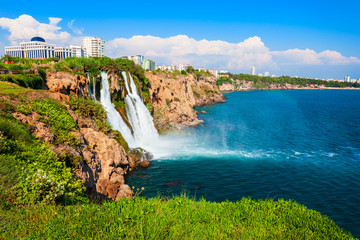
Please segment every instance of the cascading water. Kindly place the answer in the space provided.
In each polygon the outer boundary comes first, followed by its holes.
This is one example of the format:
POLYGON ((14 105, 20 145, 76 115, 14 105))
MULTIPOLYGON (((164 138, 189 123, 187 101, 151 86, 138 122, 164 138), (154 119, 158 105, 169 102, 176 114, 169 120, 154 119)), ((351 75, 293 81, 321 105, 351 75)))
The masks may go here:
POLYGON ((127 94, 124 100, 125 102, 126 112, 127 118, 132 128, 133 133, 125 123, 120 115, 115 108, 110 96, 108 78, 106 72, 101 72, 102 81, 101 98, 101 103, 107 112, 108 121, 112 127, 114 129, 119 131, 127 142, 130 148, 136 148, 140 147, 151 153, 155 159, 157 159, 174 154, 174 152, 181 152, 187 149, 185 146, 194 145, 184 143, 190 139, 178 136, 175 138, 171 136, 164 136, 160 137, 154 125, 152 116, 144 104, 139 95, 137 88, 133 79, 130 74, 129 80, 126 73, 122 72, 124 78, 127 94))
POLYGON ((88 84, 88 90, 92 100, 94 101, 98 101, 96 99, 96 94, 95 81, 93 77, 93 89, 91 92, 90 81, 90 76, 91 75, 87 74, 88 84))
POLYGON ((97 101, 96 98, 96 82, 94 76, 93 79, 93 97, 95 101, 97 101))
POLYGON ((127 94, 125 98, 125 102, 126 110, 127 117, 132 127, 134 133, 134 137, 136 145, 150 151, 158 141, 159 136, 153 122, 153 118, 141 99, 138 93, 136 85, 131 75, 129 75, 129 82, 126 72, 121 72, 124 78, 127 94), (130 87, 129 85, 130 81, 130 87))
POLYGON ((131 131, 124 121, 121 116, 115 108, 114 104, 111 102, 111 98, 109 88, 108 78, 107 73, 103 72, 101 72, 102 84, 102 88, 100 92, 101 97, 101 101, 100 101, 102 105, 105 109, 107 113, 107 117, 108 121, 112 127, 114 129, 119 131, 122 135, 125 140, 128 144, 130 148, 133 148, 138 147, 132 134, 131 131))

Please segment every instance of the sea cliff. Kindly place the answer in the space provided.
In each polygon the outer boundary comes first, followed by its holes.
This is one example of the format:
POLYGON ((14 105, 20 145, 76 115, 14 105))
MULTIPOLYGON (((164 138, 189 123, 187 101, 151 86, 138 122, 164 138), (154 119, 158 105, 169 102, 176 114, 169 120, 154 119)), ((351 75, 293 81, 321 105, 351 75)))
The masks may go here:
POLYGON ((161 131, 172 129, 179 129, 185 126, 195 126, 203 122, 197 118, 197 114, 193 107, 208 104, 212 104, 226 102, 225 97, 221 94, 216 85, 216 78, 213 76, 197 76, 194 74, 181 75, 183 74, 174 74, 162 72, 147 72, 146 76, 149 80, 151 85, 150 92, 151 99, 154 110, 154 121, 157 128, 161 131))

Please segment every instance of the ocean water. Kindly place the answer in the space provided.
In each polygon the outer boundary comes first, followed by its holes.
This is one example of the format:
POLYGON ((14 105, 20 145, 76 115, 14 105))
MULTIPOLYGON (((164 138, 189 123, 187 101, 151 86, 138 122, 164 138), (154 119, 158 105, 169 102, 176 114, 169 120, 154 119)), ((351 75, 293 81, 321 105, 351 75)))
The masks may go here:
POLYGON ((188 194, 214 201, 235 201, 247 196, 256 199, 281 198, 294 200, 330 217, 339 225, 360 238, 360 91, 352 90, 283 90, 281 91, 258 91, 225 93, 229 98, 227 103, 201 107, 196 110, 207 112, 199 117, 205 122, 198 127, 185 129, 185 134, 163 136, 163 149, 155 154, 156 158, 148 169, 142 169, 129 174, 126 181, 130 186, 145 187, 142 196, 153 197, 159 194, 167 196, 177 195, 186 190, 188 194))

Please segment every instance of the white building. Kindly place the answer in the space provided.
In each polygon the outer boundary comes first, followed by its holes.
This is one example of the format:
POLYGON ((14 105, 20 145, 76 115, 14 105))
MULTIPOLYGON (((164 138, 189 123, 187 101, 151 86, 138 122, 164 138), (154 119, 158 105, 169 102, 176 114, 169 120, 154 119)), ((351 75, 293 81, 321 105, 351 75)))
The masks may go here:
POLYGON ((144 58, 145 60, 144 56, 140 55, 130 55, 132 56, 128 56, 127 58, 132 61, 136 64, 142 66, 143 66, 144 58))
POLYGON ((86 37, 84 38, 83 39, 83 46, 86 50, 86 57, 101 57, 105 56, 105 40, 95 37, 86 37))
POLYGON ((60 59, 63 59, 69 57, 73 56, 72 55, 72 51, 70 47, 55 47, 55 52, 54 50, 55 56, 56 57, 60 59))
POLYGON ((350 76, 345 76, 344 78, 344 82, 350 82, 350 76))
POLYGON ((208 71, 215 76, 217 79, 218 77, 218 70, 217 70, 212 69, 208 71))
POLYGON ((70 45, 69 48, 70 46, 72 56, 75 57, 82 57, 86 56, 86 49, 84 48, 80 45, 70 45))
POLYGON ((176 71, 177 68, 176 65, 171 65, 171 71, 176 71))
POLYGON ((183 71, 182 70, 186 71, 186 65, 184 63, 180 63, 179 66, 179 71, 183 71))
POLYGON ((252 66, 254 67, 251 67, 251 75, 256 75, 256 66, 252 66))
POLYGON ((269 72, 268 71, 264 73, 264 76, 267 77, 269 76, 269 72))
POLYGON ((155 70, 155 62, 149 59, 144 59, 142 65, 142 66, 145 70, 150 71, 155 70))
POLYGON ((20 46, 15 46, 5 47, 5 54, 14 57, 30 58, 39 59, 54 57, 55 55, 55 44, 52 44, 46 43, 44 39, 40 37, 34 37, 29 41, 31 42, 24 42, 20 43, 20 46))

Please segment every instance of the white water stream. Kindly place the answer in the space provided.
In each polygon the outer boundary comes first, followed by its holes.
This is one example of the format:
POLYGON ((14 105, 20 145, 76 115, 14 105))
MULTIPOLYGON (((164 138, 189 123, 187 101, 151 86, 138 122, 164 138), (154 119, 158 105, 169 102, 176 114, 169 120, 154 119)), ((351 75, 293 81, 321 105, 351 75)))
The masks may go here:
POLYGON ((155 142, 157 142, 159 136, 157 131, 154 125, 152 116, 144 104, 138 93, 137 88, 133 79, 129 73, 129 80, 126 72, 122 72, 125 82, 125 86, 128 93, 125 98, 126 114, 129 121, 132 127, 134 133, 133 134, 136 144, 140 147, 150 150, 155 142), (128 85, 130 81, 130 86, 128 85))
POLYGON ((111 97, 109 89, 109 85, 107 73, 103 72, 101 72, 102 84, 102 88, 100 92, 101 97, 101 101, 100 101, 102 105, 105 109, 107 113, 107 117, 108 121, 112 127, 114 129, 119 131, 122 135, 125 140, 128 144, 130 148, 133 148, 138 147, 132 134, 130 129, 126 124, 119 113, 115 108, 114 104, 111 101, 111 97))

